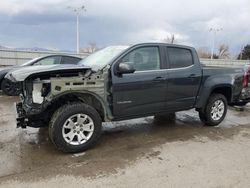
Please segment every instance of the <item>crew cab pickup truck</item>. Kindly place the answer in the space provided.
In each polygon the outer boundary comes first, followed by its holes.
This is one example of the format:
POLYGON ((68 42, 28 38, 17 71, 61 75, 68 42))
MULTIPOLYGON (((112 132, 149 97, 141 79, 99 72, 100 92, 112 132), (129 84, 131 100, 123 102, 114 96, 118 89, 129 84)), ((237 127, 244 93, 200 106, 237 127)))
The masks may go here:
POLYGON ((21 102, 16 105, 17 115, 17 126, 23 128, 27 126, 34 127, 49 126, 49 138, 57 148, 65 152, 81 152, 91 147, 98 139, 101 134, 102 122, 125 120, 154 115, 160 117, 168 113, 192 109, 196 109, 202 122, 209 126, 215 126, 222 122, 226 115, 228 106, 237 104, 242 94, 243 87, 248 87, 248 83, 245 83, 244 70, 240 69, 212 67, 203 67, 200 63, 195 49, 191 47, 161 43, 145 43, 132 46, 110 46, 90 55, 81 61, 80 65, 74 66, 59 65, 45 66, 39 68, 33 67, 27 67, 10 73, 5 77, 13 82, 18 82, 22 84, 21 102))

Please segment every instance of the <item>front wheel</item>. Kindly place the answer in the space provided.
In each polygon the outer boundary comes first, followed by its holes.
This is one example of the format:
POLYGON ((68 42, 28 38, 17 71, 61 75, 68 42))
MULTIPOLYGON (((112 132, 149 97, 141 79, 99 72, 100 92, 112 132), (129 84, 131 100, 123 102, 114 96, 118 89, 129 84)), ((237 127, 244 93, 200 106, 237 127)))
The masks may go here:
POLYGON ((7 95, 12 96, 18 96, 21 92, 21 88, 19 84, 17 82, 16 84, 6 79, 3 79, 2 83, 1 84, 1 88, 3 92, 7 95))
POLYGON ((49 134, 51 141, 55 144, 56 148, 64 152, 69 152, 74 153, 83 151, 88 149, 95 144, 99 137, 101 133, 102 126, 102 122, 100 116, 96 110, 92 107, 88 105, 79 102, 79 103, 68 104, 63 106, 56 111, 52 117, 49 126, 49 134))
POLYGON ((199 112, 199 116, 201 120, 205 125, 210 126, 215 126, 221 123, 224 119, 226 115, 227 111, 227 101, 224 95, 220 94, 212 94, 209 98, 205 108, 203 112, 201 111, 199 112))

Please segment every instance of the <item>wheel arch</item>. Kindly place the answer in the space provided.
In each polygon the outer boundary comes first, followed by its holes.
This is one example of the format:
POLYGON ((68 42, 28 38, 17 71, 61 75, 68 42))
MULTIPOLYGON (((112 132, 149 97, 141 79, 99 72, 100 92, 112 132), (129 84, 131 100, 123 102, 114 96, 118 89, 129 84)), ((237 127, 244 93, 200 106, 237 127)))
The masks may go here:
POLYGON ((1 84, 5 77, 8 73, 9 72, 4 70, 4 73, 3 70, 0 74, 0 84, 1 84))
POLYGON ((2 88, 1 89, 2 85, 3 78, 0 78, 0 91, 2 88))
POLYGON ((210 89, 207 88, 202 91, 195 107, 198 111, 202 110, 203 111, 206 104, 210 96, 215 93, 221 94, 225 96, 229 105, 231 102, 233 97, 232 96, 232 85, 228 84, 221 84, 210 88, 210 89))
POLYGON ((1 86, 2 88, 2 83, 6 74, 2 74, 1 76, 0 74, 0 91, 2 89, 1 86))
POLYGON ((211 91, 209 96, 215 93, 221 94, 225 96, 227 100, 227 101, 229 104, 232 100, 232 89, 231 85, 227 84, 219 86, 218 86, 212 89, 212 91, 211 91))
POLYGON ((55 110, 62 106, 68 103, 75 102, 81 102, 89 105, 96 109, 96 110, 99 114, 103 122, 105 120, 107 116, 107 111, 106 106, 102 98, 98 95, 94 93, 87 91, 79 91, 74 92, 70 91, 72 92, 64 92, 55 96, 50 102, 50 103, 47 107, 47 108, 51 108, 54 110, 55 110))

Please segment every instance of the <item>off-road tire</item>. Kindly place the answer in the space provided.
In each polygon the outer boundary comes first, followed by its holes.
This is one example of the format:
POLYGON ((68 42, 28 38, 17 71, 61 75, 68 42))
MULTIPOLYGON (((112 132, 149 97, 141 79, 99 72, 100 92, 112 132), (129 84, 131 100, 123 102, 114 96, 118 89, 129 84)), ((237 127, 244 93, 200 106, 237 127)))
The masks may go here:
POLYGON ((64 105, 54 112, 49 124, 49 135, 50 139, 57 149, 64 152, 73 153, 81 152, 86 150, 93 146, 97 141, 99 138, 101 134, 102 128, 102 121, 99 114, 98 113, 94 108, 86 104, 80 102, 78 103, 73 103, 64 105), (80 145, 73 145, 68 143, 64 140, 62 131, 64 123, 65 123, 67 119, 73 115, 79 113, 83 113, 89 116, 93 120, 94 126, 94 130, 92 136, 84 143, 80 145))
POLYGON ((204 110, 205 111, 199 111, 199 116, 201 121, 207 126, 216 126, 221 123, 224 119, 227 113, 227 107, 228 109, 227 100, 224 95, 220 94, 212 94, 209 98, 204 110), (212 108, 215 102, 219 100, 221 100, 224 104, 224 111, 222 117, 220 119, 216 120, 213 119, 211 113, 212 108))

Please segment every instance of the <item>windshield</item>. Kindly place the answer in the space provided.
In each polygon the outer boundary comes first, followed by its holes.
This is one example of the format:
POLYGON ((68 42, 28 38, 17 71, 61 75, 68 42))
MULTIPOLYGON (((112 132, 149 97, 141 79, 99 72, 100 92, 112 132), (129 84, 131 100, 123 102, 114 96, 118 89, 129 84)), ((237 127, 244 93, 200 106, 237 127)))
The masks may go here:
POLYGON ((109 46, 90 55, 84 59, 77 64, 87 66, 92 68, 92 69, 96 71, 101 69, 106 65, 115 57, 123 51, 127 49, 130 46, 109 46))
POLYGON ((21 66, 24 66, 29 65, 38 59, 40 58, 35 58, 22 64, 21 66))

